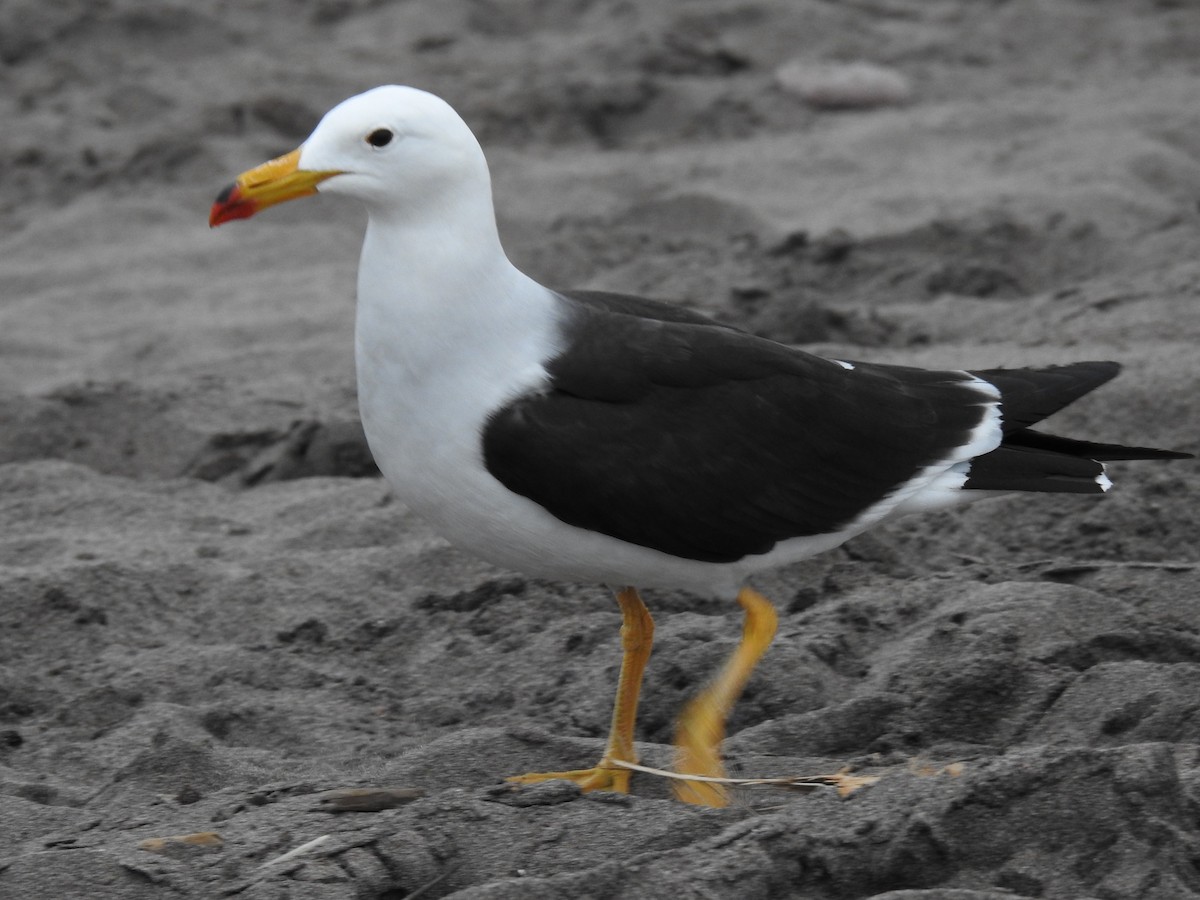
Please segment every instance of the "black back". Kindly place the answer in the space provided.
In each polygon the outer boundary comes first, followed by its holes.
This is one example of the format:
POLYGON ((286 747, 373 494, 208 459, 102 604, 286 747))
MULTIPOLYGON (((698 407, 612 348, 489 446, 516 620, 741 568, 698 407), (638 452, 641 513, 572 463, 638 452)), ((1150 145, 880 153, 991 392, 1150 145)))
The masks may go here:
POLYGON ((724 563, 768 551, 781 539, 838 531, 928 465, 947 460, 982 420, 988 399, 965 373, 855 363, 853 369, 720 325, 694 313, 639 298, 590 293, 565 295, 564 352, 548 362, 549 389, 521 397, 492 414, 483 431, 484 460, 489 471, 508 488, 537 502, 562 521, 684 558, 724 563))

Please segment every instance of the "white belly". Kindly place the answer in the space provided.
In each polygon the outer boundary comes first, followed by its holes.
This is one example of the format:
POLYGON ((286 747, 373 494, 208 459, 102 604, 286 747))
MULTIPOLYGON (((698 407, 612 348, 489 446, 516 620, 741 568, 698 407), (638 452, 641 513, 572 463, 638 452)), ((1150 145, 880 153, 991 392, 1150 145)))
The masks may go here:
POLYGON ((540 366, 517 372, 501 359, 481 371, 478 358, 470 369, 447 365, 416 380, 400 366, 373 367, 365 377, 360 372, 359 399, 365 432, 378 465, 399 499, 453 544, 503 567, 550 579, 687 588, 700 593, 729 593, 737 583, 729 567, 684 560, 565 524, 533 502, 509 490, 487 472, 482 457, 481 427, 491 409, 546 380, 540 366))

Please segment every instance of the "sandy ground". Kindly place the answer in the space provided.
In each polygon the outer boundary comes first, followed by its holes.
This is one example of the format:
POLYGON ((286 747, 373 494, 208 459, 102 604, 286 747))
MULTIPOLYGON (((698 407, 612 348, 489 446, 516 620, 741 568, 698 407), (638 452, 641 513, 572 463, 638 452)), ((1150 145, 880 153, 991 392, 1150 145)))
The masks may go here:
MULTIPOLYGON (((492 161, 503 232, 513 260, 550 285, 628 290, 677 299, 767 336, 848 357, 948 366, 1119 359, 1125 374, 1051 423, 1080 436, 1199 450, 1200 13, 1188 2, 870 0, 787 2, 243 0, 218 4, 13 0, 0 7, 0 608, 0 896, 16 898, 457 898, 654 897, 975 900, 1200 897, 1200 471, 1194 463, 1113 465, 1117 489, 1107 498, 1010 497, 900 523, 760 582, 782 609, 781 636, 730 722, 729 767, 746 776, 858 771, 881 779, 853 796, 745 788, 725 811, 679 805, 658 778, 638 776, 632 796, 581 795, 556 783, 516 793, 497 786, 501 775, 589 763, 600 750, 619 656, 616 606, 600 586, 537 583, 450 549, 375 479, 356 421, 351 335, 360 210, 319 197, 210 233, 207 204, 235 173, 296 145, 332 103, 377 83, 408 82, 445 95, 478 131, 492 161), (382 812, 330 814, 316 793, 357 784, 422 789, 424 797, 382 812), (848 99, 883 104, 829 109, 841 67, 863 63, 884 69, 848 99), (211 831, 207 840, 142 842, 211 831)), ((735 605, 662 592, 647 596, 660 624, 638 731, 645 762, 667 766, 673 715, 733 645, 741 629, 735 605)))

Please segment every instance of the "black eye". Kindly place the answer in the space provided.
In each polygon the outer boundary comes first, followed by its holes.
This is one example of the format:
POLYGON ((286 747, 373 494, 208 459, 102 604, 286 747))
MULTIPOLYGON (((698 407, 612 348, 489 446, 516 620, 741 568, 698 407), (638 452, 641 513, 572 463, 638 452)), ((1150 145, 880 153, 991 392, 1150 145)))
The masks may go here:
POLYGON ((381 128, 373 131, 368 135, 366 139, 368 143, 375 147, 383 147, 390 143, 395 134, 390 130, 385 128, 381 128))

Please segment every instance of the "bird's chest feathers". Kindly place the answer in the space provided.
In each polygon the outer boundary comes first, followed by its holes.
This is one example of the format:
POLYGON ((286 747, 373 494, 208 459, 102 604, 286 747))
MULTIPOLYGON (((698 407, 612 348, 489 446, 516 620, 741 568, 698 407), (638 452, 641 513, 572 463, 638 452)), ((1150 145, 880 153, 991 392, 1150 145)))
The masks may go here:
POLYGON ((386 296, 360 284, 356 345, 360 409, 366 434, 379 466, 404 502, 436 520, 474 514, 466 506, 486 503, 497 486, 482 467, 481 433, 489 413, 513 397, 544 384, 547 376, 541 364, 553 345, 554 327, 549 293, 531 282, 516 292, 503 288, 481 295, 443 284, 440 290, 422 290, 421 285, 403 286, 386 296))

